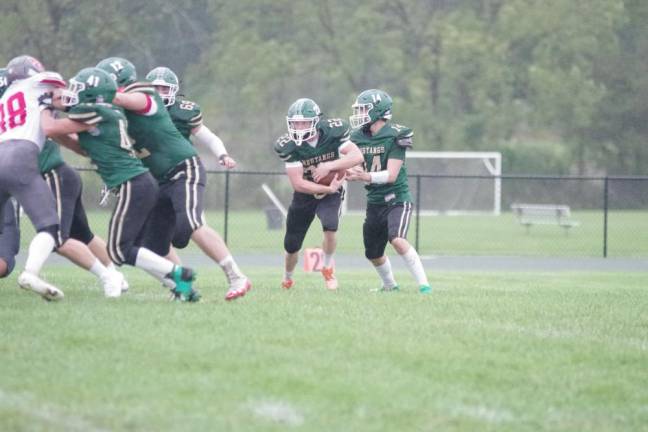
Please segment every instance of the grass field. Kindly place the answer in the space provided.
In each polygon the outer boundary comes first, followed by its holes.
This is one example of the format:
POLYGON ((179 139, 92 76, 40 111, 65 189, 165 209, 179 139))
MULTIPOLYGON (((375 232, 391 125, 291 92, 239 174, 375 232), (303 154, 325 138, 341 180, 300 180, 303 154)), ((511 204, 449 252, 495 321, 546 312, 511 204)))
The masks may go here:
MULTIPOLYGON (((507 213, 497 216, 427 216, 421 218, 419 251, 425 255, 549 256, 601 257, 603 253, 603 213, 594 212, 575 212, 572 217, 581 224, 565 235, 563 229, 554 225, 533 226, 528 234, 517 222, 513 214, 507 213)), ((282 253, 284 230, 267 230, 265 216, 262 210, 254 211, 233 211, 228 216, 228 242, 234 254, 257 253, 282 253)), ((648 212, 634 211, 613 211, 608 216, 608 257, 648 257, 648 212)), ((347 215, 342 219, 338 239, 338 252, 343 253, 362 254, 362 231, 363 215, 347 215)), ((105 237, 110 214, 108 210, 88 212, 90 223, 95 232, 105 237)), ((322 235, 319 221, 315 220, 304 242, 305 247, 321 245, 322 235)), ((224 217, 221 212, 209 212, 206 219, 219 232, 223 233, 224 217)), ((22 217, 24 251, 34 231, 27 218, 22 217)), ((413 217, 408 237, 413 244, 416 238, 416 223, 413 217)), ((196 246, 190 245, 190 251, 198 251, 196 246)))
POLYGON ((0 431, 169 431, 173 430, 256 431, 640 431, 648 429, 648 273, 445 273, 431 275, 435 292, 427 296, 418 294, 408 275, 398 274, 403 290, 397 293, 369 293, 377 277, 367 270, 340 273, 342 288, 334 293, 325 291, 318 275, 298 273, 296 287, 287 292, 277 288, 279 270, 260 268, 249 271, 256 285, 249 295, 231 304, 225 302, 222 274, 202 268, 199 274, 204 301, 198 304, 169 303, 163 290, 138 271, 128 271, 132 290, 119 300, 105 301, 91 276, 64 266, 46 269, 46 276, 66 291, 65 301, 53 305, 15 287, 15 275, 0 282, 0 314, 3 328, 0 337, 0 431))

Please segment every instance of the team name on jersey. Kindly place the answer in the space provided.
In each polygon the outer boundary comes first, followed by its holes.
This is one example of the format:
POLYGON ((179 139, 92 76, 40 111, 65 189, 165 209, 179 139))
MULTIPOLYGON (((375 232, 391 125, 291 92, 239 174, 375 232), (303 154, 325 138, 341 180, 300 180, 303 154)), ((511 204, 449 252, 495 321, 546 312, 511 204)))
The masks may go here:
POLYGON ((364 154, 381 154, 385 153, 385 148, 382 144, 381 146, 365 147, 361 147, 361 152, 364 154))
POLYGON ((327 161, 336 159, 336 152, 330 152, 328 153, 327 153, 310 158, 303 160, 302 163, 303 166, 306 167, 317 164, 327 161))

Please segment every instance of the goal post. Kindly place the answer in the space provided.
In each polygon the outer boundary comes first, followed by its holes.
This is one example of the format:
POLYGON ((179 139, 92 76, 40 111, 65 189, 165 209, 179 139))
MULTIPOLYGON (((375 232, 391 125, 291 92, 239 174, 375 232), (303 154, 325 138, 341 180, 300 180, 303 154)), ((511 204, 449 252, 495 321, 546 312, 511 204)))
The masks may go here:
MULTIPOLYGON (((410 183, 410 188, 415 202, 418 193, 420 200, 420 210, 423 215, 445 214, 450 215, 483 214, 499 215, 501 211, 501 180, 502 158, 500 152, 462 152, 408 151, 406 162, 410 183), (416 191, 417 184, 421 185, 421 191, 416 191), (416 176, 420 176, 419 182, 416 181, 416 176)), ((345 210, 352 213, 364 211, 366 207, 365 191, 362 184, 355 182, 348 182, 345 210)))

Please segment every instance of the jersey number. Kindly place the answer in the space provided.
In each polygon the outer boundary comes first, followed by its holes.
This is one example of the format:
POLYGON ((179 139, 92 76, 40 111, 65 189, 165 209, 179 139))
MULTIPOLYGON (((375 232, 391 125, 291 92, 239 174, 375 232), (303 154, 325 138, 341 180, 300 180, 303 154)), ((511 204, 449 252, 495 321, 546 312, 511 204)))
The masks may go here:
POLYGON ((328 119, 329 127, 333 128, 342 127, 343 125, 343 123, 341 119, 328 119))
POLYGON ((127 132, 127 127, 125 121, 119 118, 118 122, 119 126, 120 138, 120 147, 128 152, 132 157, 136 157, 135 153, 133 149, 131 140, 127 132))
POLYGON ((27 114, 26 105, 23 92, 18 92, 6 99, 6 104, 0 104, 0 133, 4 133, 8 130, 25 124, 27 114))
POLYGON ((185 110, 193 110, 195 107, 195 103, 187 101, 182 101, 179 106, 180 109, 185 110))
POLYGON ((382 170, 382 167, 380 157, 379 155, 374 155, 372 159, 372 162, 371 167, 369 171, 372 172, 377 172, 382 170))

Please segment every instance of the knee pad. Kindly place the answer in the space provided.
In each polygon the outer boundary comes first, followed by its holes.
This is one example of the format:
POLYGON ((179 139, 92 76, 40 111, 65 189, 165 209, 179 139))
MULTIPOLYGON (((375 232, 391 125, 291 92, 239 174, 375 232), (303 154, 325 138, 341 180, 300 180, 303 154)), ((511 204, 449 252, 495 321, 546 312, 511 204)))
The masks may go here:
POLYGON ((290 232, 286 232, 284 239, 284 248, 286 252, 291 254, 296 252, 300 250, 304 239, 306 234, 305 232, 301 233, 290 232))
MULTIPOLYGON (((188 244, 194 231, 189 224, 185 221, 176 225, 176 229, 172 241, 173 246, 179 249, 185 248, 188 244)), ((168 248, 165 254, 161 256, 168 254, 168 248)))
POLYGON ((378 253, 378 251, 374 250, 370 250, 366 249, 365 252, 365 257, 370 260, 376 259, 382 257, 384 253, 378 253))
POLYGON ((73 223, 70 233, 70 237, 83 243, 87 245, 94 239, 94 234, 87 225, 78 225, 73 223))

